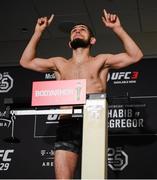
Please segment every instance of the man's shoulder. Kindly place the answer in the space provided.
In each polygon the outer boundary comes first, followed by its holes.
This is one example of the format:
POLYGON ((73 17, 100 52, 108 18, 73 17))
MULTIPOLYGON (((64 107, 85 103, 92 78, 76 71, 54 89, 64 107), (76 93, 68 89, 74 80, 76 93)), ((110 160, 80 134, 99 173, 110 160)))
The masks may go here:
POLYGON ((105 54, 101 53, 103 54, 99 54, 95 56, 95 59, 98 60, 105 60, 112 54, 106 54, 108 53, 105 54))
POLYGON ((106 58, 112 54, 106 53, 100 53, 102 54, 98 54, 94 57, 97 58, 106 58))
POLYGON ((64 57, 57 56, 55 57, 51 57, 48 59, 54 61, 59 62, 63 62, 66 61, 64 62, 68 61, 68 59, 64 57))

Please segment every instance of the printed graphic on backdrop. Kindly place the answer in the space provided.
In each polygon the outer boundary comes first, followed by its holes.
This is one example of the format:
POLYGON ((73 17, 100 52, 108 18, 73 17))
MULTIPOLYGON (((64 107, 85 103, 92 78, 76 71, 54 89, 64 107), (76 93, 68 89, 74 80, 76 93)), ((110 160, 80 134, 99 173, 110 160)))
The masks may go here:
POLYGON ((41 149, 40 153, 41 155, 41 167, 45 168, 48 167, 53 167, 54 165, 54 151, 51 149, 41 149))
POLYGON ((108 127, 111 132, 128 133, 140 133, 140 130, 145 128, 144 126, 145 116, 146 104, 128 103, 124 104, 118 103, 120 104, 117 104, 109 105, 108 116, 108 127))
POLYGON ((0 111, 0 135, 1 139, 5 139, 7 137, 11 137, 12 125, 12 120, 11 119, 6 117, 6 111, 5 110, 3 111, 4 110, 0 111))
POLYGON ((14 154, 14 149, 0 149, 0 172, 3 171, 8 171, 10 166, 12 162, 13 152, 14 154))
MULTIPOLYGON (((130 134, 134 135, 141 134, 155 134, 155 130, 154 127, 152 127, 151 123, 154 122, 155 124, 154 118, 156 115, 156 110, 153 108, 152 103, 152 98, 148 97, 128 97, 130 98, 126 100, 119 98, 111 101, 109 106, 108 113, 108 124, 109 132, 112 134, 116 133, 117 135, 120 134, 130 134)), ((153 105, 157 105, 157 100, 156 97, 153 101, 153 105)))
MULTIPOLYGON (((156 136, 157 132, 157 123, 156 119, 157 115, 156 106, 157 108, 157 95, 156 74, 157 60, 143 60, 138 64, 119 70, 111 70, 108 79, 109 115, 108 121, 109 133, 108 178, 113 178, 117 177, 120 179, 141 178, 155 179, 157 178, 156 165, 157 158, 156 154, 157 148, 156 136), (141 161, 141 159, 145 159, 145 161, 141 161)), ((53 179, 54 175, 53 158, 53 146, 55 138, 55 133, 58 122, 55 115, 36 116, 21 116, 16 119, 14 126, 14 135, 21 140, 19 144, 13 144, 2 141, 3 139, 11 135, 11 130, 12 124, 10 119, 5 117, 5 110, 3 104, 4 98, 8 97, 17 98, 21 98, 25 100, 19 109, 26 109, 23 104, 31 98, 32 86, 32 82, 35 81, 55 80, 55 77, 53 73, 37 73, 18 67, 0 67, 0 99, 1 103, 0 112, 0 169, 0 179, 6 178, 25 179, 30 178, 38 179, 39 177, 43 179, 53 179), (29 163, 23 163, 25 159, 29 163)), ((52 107, 46 107, 49 109, 52 107)))
POLYGON ((56 137, 56 127, 58 123, 58 115, 54 114, 55 115, 49 114, 51 115, 35 115, 34 131, 34 138, 45 138, 56 137))
POLYGON ((118 147, 114 148, 108 148, 108 166, 112 169, 110 170, 117 171, 123 171, 128 164, 128 156, 124 150, 123 151, 122 147, 118 147))
POLYGON ((127 71, 125 72, 112 72, 108 74, 108 81, 110 81, 114 84, 132 84, 136 83, 138 79, 139 73, 138 71, 127 71))
POLYGON ((13 83, 14 81, 10 74, 8 73, 10 72, 2 72, 4 73, 0 73, 0 93, 6 93, 10 91, 13 87, 13 83))
POLYGON ((53 72, 51 73, 45 73, 45 80, 55 80, 56 78, 54 73, 53 72))

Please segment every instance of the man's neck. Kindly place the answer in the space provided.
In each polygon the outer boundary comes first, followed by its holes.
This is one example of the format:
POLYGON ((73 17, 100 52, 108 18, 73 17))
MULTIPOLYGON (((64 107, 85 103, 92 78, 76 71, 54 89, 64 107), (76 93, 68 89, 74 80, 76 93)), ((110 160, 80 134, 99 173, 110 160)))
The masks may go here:
POLYGON ((90 55, 89 52, 90 54, 89 50, 90 52, 89 48, 78 48, 75 50, 73 50, 72 61, 79 64, 80 63, 81 63, 85 62, 89 60, 90 55))

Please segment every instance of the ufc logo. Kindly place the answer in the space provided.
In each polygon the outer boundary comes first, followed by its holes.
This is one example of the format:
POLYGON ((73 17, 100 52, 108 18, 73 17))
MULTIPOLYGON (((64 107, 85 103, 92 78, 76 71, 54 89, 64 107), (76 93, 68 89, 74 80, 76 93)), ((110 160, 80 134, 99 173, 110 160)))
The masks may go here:
POLYGON ((126 80, 130 80, 137 79, 139 74, 139 72, 135 71, 131 72, 114 72, 110 74, 109 73, 108 80, 112 79, 110 80, 122 80, 122 79, 126 80))
POLYGON ((5 162, 10 162, 11 160, 11 158, 9 158, 9 154, 14 152, 14 150, 0 150, 0 158, 2 158, 2 161, 5 162))

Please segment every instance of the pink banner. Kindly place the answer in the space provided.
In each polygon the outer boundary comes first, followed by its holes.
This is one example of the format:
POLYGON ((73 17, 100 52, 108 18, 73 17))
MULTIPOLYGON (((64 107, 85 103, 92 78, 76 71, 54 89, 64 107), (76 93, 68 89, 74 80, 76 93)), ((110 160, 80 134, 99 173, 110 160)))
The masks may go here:
POLYGON ((41 81, 33 82, 32 93, 32 106, 38 106, 57 105, 70 105, 81 104, 85 104, 86 98, 86 80, 84 79, 79 79, 77 80, 69 80, 51 81, 41 81))

